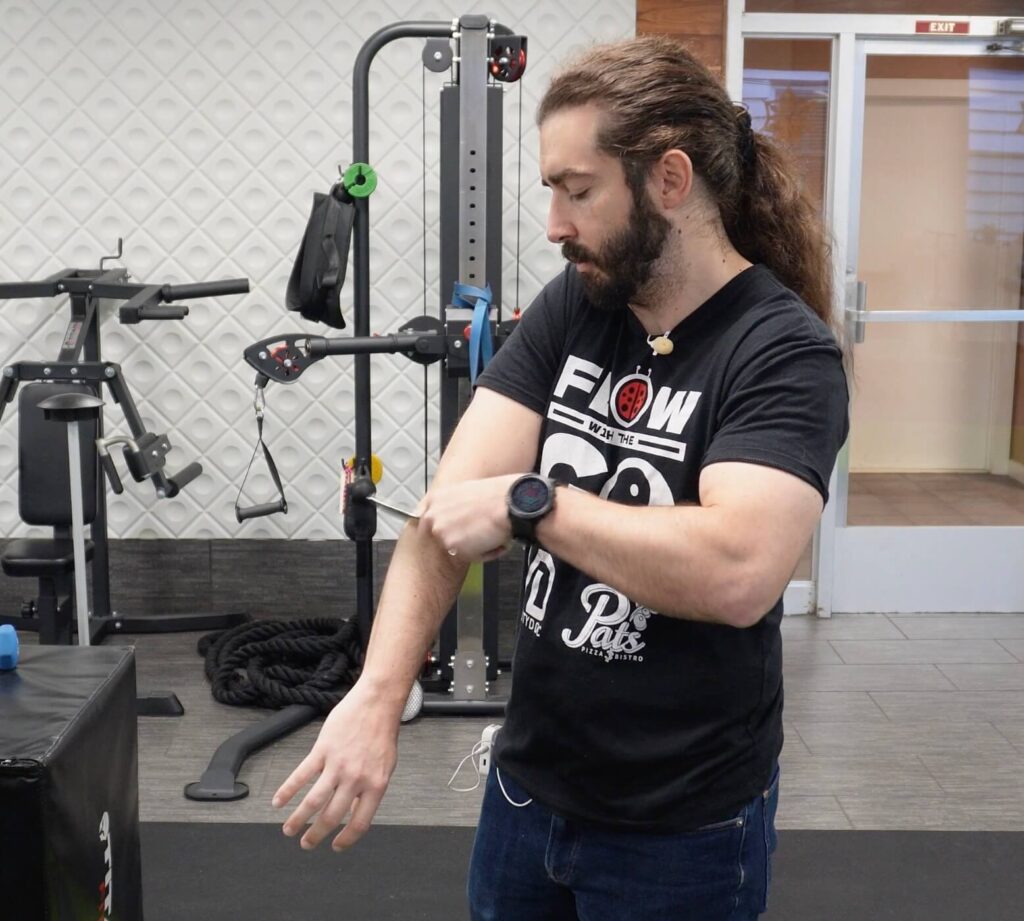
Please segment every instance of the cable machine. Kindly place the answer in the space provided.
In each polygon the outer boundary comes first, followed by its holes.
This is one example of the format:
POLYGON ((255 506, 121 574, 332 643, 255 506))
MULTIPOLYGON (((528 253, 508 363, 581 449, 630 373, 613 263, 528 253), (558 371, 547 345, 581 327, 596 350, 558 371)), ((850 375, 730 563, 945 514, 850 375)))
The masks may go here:
MULTIPOLYGON (((298 333, 271 337, 247 347, 243 358, 257 371, 255 407, 259 437, 254 459, 262 443, 265 386, 271 381, 293 383, 311 364, 328 356, 354 355, 355 457, 345 470, 344 531, 356 544, 356 622, 363 650, 368 642, 374 608, 373 546, 378 508, 409 515, 377 497, 373 475, 370 355, 401 354, 422 365, 440 363, 442 437, 446 443, 472 393, 475 376, 517 321, 500 319, 501 162, 487 152, 502 149, 502 88, 490 82, 517 82, 526 67, 526 39, 484 16, 468 15, 450 22, 402 22, 379 29, 362 47, 355 62, 353 84, 353 163, 327 195, 317 195, 288 287, 287 307, 338 329, 345 327, 339 296, 347 266, 349 239, 353 240, 353 337, 327 338, 298 333), (370 335, 369 202, 378 180, 369 162, 369 68, 379 50, 399 38, 425 38, 424 67, 442 73, 455 65, 452 84, 443 87, 441 107, 441 317, 416 316, 393 335, 370 335)), ((423 669, 428 692, 421 701, 411 696, 402 720, 423 712, 484 715, 504 713, 505 701, 489 694, 489 683, 497 674, 497 566, 474 564, 439 636, 439 656, 423 669)), ((236 778, 248 755, 314 719, 321 711, 310 703, 295 703, 229 738, 218 747, 199 781, 185 785, 185 797, 200 801, 228 801, 246 797, 249 789, 236 778)), ((264 453, 279 499, 236 509, 239 522, 288 510, 277 470, 264 444, 264 453)))
MULTIPOLYGON (((320 213, 318 200, 289 289, 289 307, 338 327, 345 326, 336 305, 343 279, 348 244, 339 241, 349 227, 353 238, 353 337, 327 338, 297 334, 268 338, 245 349, 244 359, 257 370, 257 419, 262 424, 262 390, 269 381, 294 382, 310 364, 328 356, 353 355, 355 368, 355 458, 347 472, 344 531, 356 544, 356 614, 364 644, 368 639, 374 604, 372 550, 378 508, 409 515, 377 498, 372 473, 370 354, 404 354, 417 363, 441 363, 441 433, 446 444, 470 398, 476 376, 516 322, 501 317, 502 82, 518 81, 526 67, 526 39, 481 15, 468 15, 450 23, 400 23, 382 28, 367 41, 356 58, 354 78, 354 161, 320 213), (369 162, 369 67, 376 53, 391 41, 407 37, 425 37, 424 67, 442 73, 454 65, 454 80, 441 92, 441 317, 417 316, 394 335, 370 336, 369 201, 378 179, 369 162), (330 249, 330 258, 315 268, 314 255, 330 249)), ((501 713, 505 702, 489 695, 489 684, 497 676, 497 563, 474 564, 439 637, 439 653, 423 680, 430 693, 423 703, 425 712, 501 713)), ((283 496, 277 501, 238 510, 239 521, 286 510, 283 496)))

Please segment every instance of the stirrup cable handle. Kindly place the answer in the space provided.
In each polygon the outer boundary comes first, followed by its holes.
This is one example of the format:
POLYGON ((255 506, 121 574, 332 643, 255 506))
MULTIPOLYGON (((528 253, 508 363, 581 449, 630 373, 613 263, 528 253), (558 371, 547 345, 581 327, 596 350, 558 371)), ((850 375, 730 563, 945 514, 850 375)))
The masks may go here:
POLYGON ((263 436, 265 409, 265 386, 269 379, 260 373, 256 380, 256 388, 253 404, 257 425, 258 439, 246 470, 234 507, 236 519, 239 523, 252 518, 263 517, 280 512, 287 514, 288 508, 279 472, 263 436), (278 499, 272 502, 257 504, 242 508, 240 502, 245 485, 256 457, 261 448, 268 469, 278 493, 278 499))

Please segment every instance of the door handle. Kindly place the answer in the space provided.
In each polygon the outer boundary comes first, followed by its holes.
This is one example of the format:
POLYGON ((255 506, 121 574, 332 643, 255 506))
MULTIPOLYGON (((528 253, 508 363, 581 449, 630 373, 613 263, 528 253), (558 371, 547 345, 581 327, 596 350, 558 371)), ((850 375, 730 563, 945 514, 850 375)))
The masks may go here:
POLYGON ((864 317, 866 312, 867 290, 867 283, 859 280, 851 272, 846 278, 844 297, 845 316, 850 337, 855 344, 860 344, 864 342, 866 325, 864 317))

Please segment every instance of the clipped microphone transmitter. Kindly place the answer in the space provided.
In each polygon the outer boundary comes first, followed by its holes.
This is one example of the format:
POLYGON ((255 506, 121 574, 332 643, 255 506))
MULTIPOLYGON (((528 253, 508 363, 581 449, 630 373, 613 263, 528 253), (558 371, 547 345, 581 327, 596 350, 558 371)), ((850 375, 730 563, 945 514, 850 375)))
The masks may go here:
POLYGON ((472 792, 479 788, 483 779, 488 775, 491 766, 493 746, 497 735, 501 728, 501 724, 489 724, 482 732, 480 740, 475 743, 469 754, 462 759, 449 780, 447 786, 455 792, 464 793, 472 792), (456 779, 467 762, 471 763, 476 773, 476 779, 472 786, 466 787, 458 787, 454 786, 456 779))

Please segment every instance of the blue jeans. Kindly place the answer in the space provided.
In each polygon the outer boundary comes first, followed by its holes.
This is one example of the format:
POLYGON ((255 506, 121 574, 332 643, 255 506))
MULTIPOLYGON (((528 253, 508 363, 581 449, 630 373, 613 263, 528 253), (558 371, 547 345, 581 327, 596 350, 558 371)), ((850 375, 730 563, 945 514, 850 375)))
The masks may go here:
POLYGON ((509 803, 526 803, 530 798, 517 783, 494 766, 489 773, 469 870, 468 893, 472 921, 722 921, 752 921, 765 911, 771 872, 771 855, 777 843, 774 822, 778 798, 778 770, 767 790, 748 803, 735 817, 692 832, 660 834, 622 831, 579 824, 556 816, 534 801, 520 808, 509 803))

